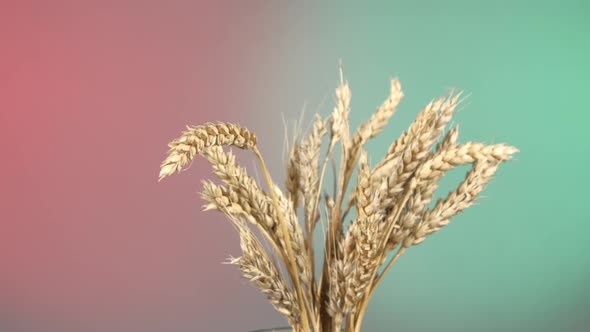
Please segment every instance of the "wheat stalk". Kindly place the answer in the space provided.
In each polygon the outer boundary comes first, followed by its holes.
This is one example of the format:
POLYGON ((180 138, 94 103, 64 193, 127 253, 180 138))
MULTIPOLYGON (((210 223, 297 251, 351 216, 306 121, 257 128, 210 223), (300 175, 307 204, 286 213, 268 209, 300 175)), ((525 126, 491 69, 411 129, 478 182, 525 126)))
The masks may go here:
POLYGON ((504 144, 458 143, 458 126, 444 133, 460 102, 460 94, 451 93, 431 102, 421 110, 415 120, 388 149, 384 157, 371 168, 365 146, 368 141, 382 132, 395 112, 404 94, 397 79, 390 81, 390 94, 369 119, 350 136, 349 127, 351 92, 341 68, 334 109, 327 120, 316 114, 311 130, 304 136, 296 132, 289 153, 284 192, 272 180, 258 147, 256 137, 251 131, 238 125, 221 123, 187 127, 181 136, 169 143, 168 155, 161 164, 159 180, 180 171, 199 154, 212 164, 214 174, 222 182, 203 181, 201 196, 205 201, 204 210, 217 210, 226 215, 239 233, 243 256, 228 260, 240 269, 245 277, 257 286, 297 332, 331 332, 336 331, 359 332, 371 298, 388 271, 405 252, 449 224, 452 218, 473 204, 502 163, 511 160, 517 149, 504 144), (244 168, 238 165, 233 154, 223 149, 227 146, 250 150, 259 160, 267 191, 263 190, 244 168), (470 170, 456 188, 429 208, 440 181, 447 172, 460 165, 472 165, 470 170), (313 233, 320 220, 325 232, 324 261, 316 282, 313 233), (322 186, 329 161, 333 161, 334 192, 329 196, 322 186), (279 259, 276 263, 250 229, 255 228, 279 259), (341 150, 340 160, 337 166, 333 154, 339 142, 341 150), (352 190, 347 192, 355 169, 357 177, 352 190), (327 151, 322 160, 321 152, 323 140, 327 140, 327 151), (350 210, 356 212, 352 218, 348 218, 350 210), (397 248, 390 260, 386 258, 397 248), (343 207, 346 194, 349 199, 343 207))

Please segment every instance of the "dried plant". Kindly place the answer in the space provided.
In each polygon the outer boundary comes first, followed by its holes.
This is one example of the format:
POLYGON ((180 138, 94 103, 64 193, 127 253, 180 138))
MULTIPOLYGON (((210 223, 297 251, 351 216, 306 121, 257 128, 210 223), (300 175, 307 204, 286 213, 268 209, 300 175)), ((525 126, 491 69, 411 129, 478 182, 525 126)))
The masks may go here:
POLYGON ((487 145, 472 142, 458 143, 459 127, 444 132, 459 103, 460 94, 452 93, 429 103, 405 132, 390 146, 382 160, 371 168, 364 146, 369 140, 383 131, 404 95, 397 79, 391 80, 390 94, 367 122, 361 125, 353 136, 349 131, 351 91, 341 72, 334 110, 326 120, 317 114, 308 135, 297 133, 289 151, 284 192, 272 181, 258 148, 256 137, 251 131, 238 125, 221 123, 189 127, 181 136, 170 143, 168 155, 161 165, 160 180, 179 171, 198 154, 209 160, 221 184, 204 180, 201 195, 206 202, 204 210, 215 209, 225 214, 236 228, 241 239, 242 257, 230 258, 229 263, 238 266, 246 278, 256 285, 296 331, 336 331, 359 332, 370 300, 376 288, 391 267, 408 248, 421 243, 428 237, 450 223, 451 218, 473 204, 501 163, 511 159, 518 150, 503 144, 487 145), (266 184, 266 191, 237 164, 233 154, 223 149, 230 146, 251 151, 259 161, 266 184), (463 181, 445 197, 429 207, 440 180, 447 171, 462 165, 472 165, 463 181), (327 224, 322 269, 314 267, 314 231, 321 218, 327 224), (323 190, 323 182, 329 160, 334 160, 333 153, 340 142, 340 165, 335 167, 335 191, 332 197, 323 190), (344 201, 355 168, 357 172, 356 183, 344 201), (327 136, 327 149, 322 162, 321 147, 327 136), (249 227, 256 227, 262 239, 257 238, 249 227), (356 213, 353 218, 346 218, 353 207, 356 213), (267 242, 272 253, 267 252, 261 241, 267 242), (395 250, 389 262, 386 257, 395 250), (298 206, 303 207, 299 216, 298 206))

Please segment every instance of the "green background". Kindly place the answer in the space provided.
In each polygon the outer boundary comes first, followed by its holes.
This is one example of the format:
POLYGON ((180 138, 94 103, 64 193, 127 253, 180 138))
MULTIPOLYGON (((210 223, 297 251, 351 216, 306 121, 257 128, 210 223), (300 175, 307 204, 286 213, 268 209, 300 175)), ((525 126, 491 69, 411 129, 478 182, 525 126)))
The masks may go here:
MULTIPOLYGON (((590 226, 586 211, 590 133, 585 132, 590 118, 587 99, 590 69, 590 6, 587 2, 510 1, 393 1, 380 3, 334 3, 310 6, 286 31, 287 40, 276 46, 282 56, 288 54, 296 69, 281 70, 278 64, 269 77, 279 83, 268 92, 278 95, 270 103, 292 120, 298 118, 304 100, 307 120, 315 110, 328 116, 333 104, 333 90, 337 83, 337 62, 341 58, 352 92, 351 129, 356 129, 388 95, 388 78, 399 77, 406 96, 384 133, 367 145, 373 165, 428 101, 444 94, 451 88, 463 89, 469 97, 452 122, 461 126, 459 140, 510 144, 522 150, 514 160, 503 165, 476 205, 454 219, 450 226, 408 251, 392 269, 372 301, 365 322, 366 331, 586 331, 590 329, 588 311, 590 303, 590 242, 587 236, 590 226), (281 107, 286 101, 296 106, 281 107)), ((451 173, 443 182, 442 193, 454 188, 464 173, 463 169, 451 173)), ((274 135, 283 135, 279 127, 274 135)))

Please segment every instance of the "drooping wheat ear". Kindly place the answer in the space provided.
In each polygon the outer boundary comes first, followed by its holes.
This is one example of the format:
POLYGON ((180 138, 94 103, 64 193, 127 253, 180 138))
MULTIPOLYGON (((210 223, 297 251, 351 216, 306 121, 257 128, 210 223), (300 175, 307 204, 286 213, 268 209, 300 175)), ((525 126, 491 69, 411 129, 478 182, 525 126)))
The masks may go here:
POLYGON ((451 218, 460 213, 469 206, 473 205, 479 193, 483 191, 484 187, 494 175, 499 165, 499 161, 479 160, 474 163, 472 168, 467 174, 465 180, 452 192, 444 199, 439 199, 435 207, 423 213, 421 222, 414 225, 408 237, 405 238, 402 245, 407 247, 421 243, 429 235, 439 230, 450 222, 451 218))
POLYGON ((400 82, 396 79, 392 79, 390 85, 390 95, 373 114, 369 120, 361 125, 351 140, 350 152, 346 163, 345 178, 350 178, 355 166, 361 150, 368 141, 379 134, 385 127, 395 112, 398 105, 404 95, 402 91, 400 82))
MULTIPOLYGON (((286 245, 283 239, 282 229, 279 227, 277 213, 272 205, 271 198, 260 189, 253 178, 247 175, 245 169, 236 165, 234 155, 223 151, 222 147, 213 147, 204 151, 204 155, 213 166, 215 174, 231 188, 226 194, 230 196, 223 201, 229 200, 233 205, 239 205, 248 220, 250 220, 263 231, 269 234, 270 239, 286 254, 286 245)), ((298 272, 301 276, 303 284, 308 288, 311 276, 309 259, 305 251, 305 245, 303 235, 292 205, 284 196, 278 187, 274 187, 275 193, 278 199, 281 212, 286 216, 287 228, 290 234, 293 250, 298 264, 298 272)), ((209 197, 204 197, 209 201, 209 197)))
MULTIPOLYGON (((468 178, 475 177, 480 181, 472 186, 462 187, 463 191, 471 189, 474 197, 482 190, 484 185, 493 174, 492 170, 500 163, 511 159, 511 157, 518 149, 501 144, 487 146, 480 143, 467 143, 459 145, 452 144, 454 139, 452 132, 440 145, 441 149, 423 163, 415 173, 406 190, 406 197, 419 187, 440 178, 443 173, 457 166, 476 162, 474 169, 468 174, 468 178), (476 174, 480 172, 486 173, 482 176, 476 174), (477 163, 482 163, 478 167, 477 163)), ((389 237, 389 248, 402 241, 402 245, 380 274, 376 279, 371 289, 371 294, 385 274, 409 246, 417 244, 423 241, 424 237, 448 223, 448 219, 438 219, 430 222, 425 219, 431 216, 425 216, 425 211, 409 229, 402 227, 400 233, 398 229, 397 236, 389 237)), ((471 205, 466 203, 463 208, 471 205)), ((365 305, 361 310, 367 310, 365 305)), ((404 203, 402 208, 407 207, 404 203)), ((467 184, 471 182, 466 180, 467 184)))
POLYGON ((255 197, 256 201, 252 203, 250 198, 245 198, 234 188, 230 186, 221 186, 209 181, 204 181, 201 196, 208 204, 204 205, 204 210, 217 210, 224 213, 230 220, 237 218, 244 219, 257 227, 266 239, 273 247, 275 251, 285 263, 286 251, 284 247, 285 243, 282 239, 280 230, 275 221, 269 226, 269 218, 264 217, 265 221, 261 221, 260 210, 270 212, 270 204, 267 198, 259 197, 255 197))
MULTIPOLYGON (((278 253, 284 263, 286 262, 285 243, 282 238, 278 240, 267 231, 256 219, 252 214, 244 210, 244 208, 235 201, 239 201, 238 194, 231 188, 217 185, 209 181, 203 183, 203 190, 201 194, 204 199, 209 202, 205 207, 205 210, 215 209, 225 213, 230 219, 235 218, 243 218, 256 225, 261 228, 261 232, 273 246, 275 252, 278 253)), ((304 243, 302 232, 295 220, 293 220, 292 216, 288 216, 289 220, 288 228, 293 240, 291 243, 296 257, 295 266, 297 266, 300 279, 306 291, 304 305, 308 306, 309 301, 312 297, 310 284, 311 276, 309 269, 308 257, 304 251, 303 245, 304 243)), ((281 204, 291 204, 291 202, 282 196, 281 204)))
MULTIPOLYGON (((402 216, 402 228, 393 233, 389 241, 389 247, 395 246, 402 241, 406 244, 411 243, 407 239, 411 232, 416 232, 416 221, 421 225, 423 216, 419 209, 423 209, 430 200, 438 182, 445 172, 457 166, 464 165, 478 161, 488 161, 494 163, 498 163, 511 159, 511 155, 519 151, 515 148, 501 144, 487 146, 480 143, 470 143, 455 145, 449 144, 442 148, 430 158, 425 161, 416 172, 415 176, 412 180, 410 186, 412 191, 422 194, 426 196, 425 202, 420 202, 411 215, 405 219, 402 216), (419 192, 424 189, 425 193, 419 192)), ((419 226, 422 231, 424 226, 419 226)))
POLYGON ((224 123, 219 123, 215 124, 208 124, 196 126, 188 126, 181 136, 169 143, 169 149, 167 158, 161 164, 159 178, 161 180, 166 177, 180 171, 184 166, 192 160, 196 154, 201 154, 204 149, 213 146, 222 146, 229 145, 244 149, 253 149, 256 145, 256 136, 247 129, 234 124, 224 123))
MULTIPOLYGON (((510 159, 513 154, 519 151, 515 148, 501 144, 487 146, 482 143, 470 143, 458 145, 450 145, 445 148, 440 150, 422 164, 416 173, 410 184, 410 190, 416 190, 421 187, 439 180, 446 171, 458 166, 476 162, 479 162, 470 174, 477 177, 480 181, 482 179, 477 173, 477 171, 482 171, 481 167, 486 166, 488 170, 493 168, 491 166, 510 159)), ((425 232, 428 230, 428 224, 422 214, 418 223, 404 225, 403 232, 400 232, 391 240, 397 243, 403 240, 404 247, 418 243, 424 239, 425 232)), ((492 173, 487 174, 491 177, 492 173)))
POLYGON ((514 154, 520 151, 515 148, 504 144, 486 145, 480 143, 469 142, 446 149, 443 153, 434 155, 432 159, 426 160, 416 172, 415 181, 411 182, 414 189, 421 181, 427 181, 437 177, 441 173, 449 170, 457 166, 475 162, 479 160, 485 160, 493 162, 500 162, 510 160, 514 154))
MULTIPOLYGON (((429 204, 443 175, 442 171, 430 181, 422 181, 416 188, 409 198, 406 207, 406 212, 400 217, 399 228, 393 231, 390 237, 387 249, 388 251, 396 247, 403 239, 407 237, 414 224, 418 221, 427 205, 429 204)), ((457 126, 448 131, 443 140, 436 146, 436 153, 439 154, 456 146, 459 132, 459 127, 457 126)))
MULTIPOLYGON (((200 196, 209 203, 204 206, 205 211, 214 209, 226 214, 230 220, 234 218, 246 219, 252 224, 258 227, 262 234, 273 247, 275 252, 279 255, 284 262, 286 256, 284 247, 285 243, 280 236, 280 230, 277 226, 275 231, 274 231, 258 220, 260 214, 251 212, 253 209, 245 199, 240 199, 238 194, 233 187, 220 186, 209 181, 203 182, 203 189, 200 196)), ((264 205, 268 211, 269 202, 265 202, 264 205)))
POLYGON ((275 265, 263 247, 253 234, 243 223, 237 222, 236 224, 239 231, 243 255, 238 258, 230 258, 229 263, 238 266, 246 278, 253 283, 264 293, 275 308, 288 319, 290 325, 295 326, 299 325, 301 309, 298 305, 294 291, 289 287, 280 273, 280 271, 275 265))
MULTIPOLYGON (((293 252, 295 270, 293 272, 300 278, 302 286, 309 290, 311 281, 310 262, 307 254, 302 231, 294 213, 290 200, 286 199, 280 189, 273 184, 274 194, 278 201, 279 211, 276 210, 270 197, 260 189, 254 179, 247 175, 246 170, 235 163, 235 156, 231 153, 226 153, 220 146, 213 146, 202 151, 203 156, 212 164, 215 173, 222 181, 228 185, 228 189, 218 188, 211 184, 204 188, 203 197, 211 203, 206 208, 215 208, 224 212, 223 206, 219 207, 219 202, 231 202, 232 211, 237 211, 249 221, 258 227, 281 256, 285 264, 291 264, 289 250, 293 252), (287 247, 283 230, 279 223, 279 213, 285 216, 287 231, 290 239, 291 247, 287 247), (223 196, 220 200, 219 195, 223 196), (236 206, 240 207, 239 211, 236 206)), ((309 300, 301 299, 302 306, 309 300)))
POLYGON ((306 230, 308 238, 311 237, 319 216, 317 209, 317 198, 319 194, 320 151, 323 137, 327 132, 326 124, 320 116, 316 114, 312 129, 304 139, 299 150, 298 165, 300 176, 300 187, 304 200, 304 209, 306 230))

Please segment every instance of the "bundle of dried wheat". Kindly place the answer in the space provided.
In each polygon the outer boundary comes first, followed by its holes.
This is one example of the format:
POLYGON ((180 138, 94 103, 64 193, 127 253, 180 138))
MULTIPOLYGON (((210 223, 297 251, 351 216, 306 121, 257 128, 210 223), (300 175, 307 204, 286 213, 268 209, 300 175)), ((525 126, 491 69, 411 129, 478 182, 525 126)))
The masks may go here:
POLYGON ((364 145, 383 130, 394 113, 403 95, 399 81, 392 79, 390 94, 369 120, 352 135, 348 132, 351 92, 341 73, 334 111, 326 120, 318 114, 309 133, 294 141, 290 149, 284 193, 271 179, 257 145, 256 136, 248 129, 232 124, 208 124, 190 127, 169 144, 168 156, 161 164, 160 179, 178 172, 199 153, 211 163, 221 185, 205 180, 201 194, 207 203, 204 210, 214 209, 226 214, 239 232, 243 254, 238 258, 231 258, 229 262, 238 266, 245 276, 256 285, 296 331, 338 331, 359 332, 370 299, 384 275, 401 255, 410 247, 418 244, 450 222, 451 218, 473 204, 501 163, 510 159, 517 149, 503 144, 458 143, 458 126, 444 132, 459 102, 460 94, 453 93, 429 103, 410 126, 389 148, 382 160, 371 168, 364 145), (224 151, 223 146, 232 146, 252 151, 260 163, 267 187, 267 192, 237 164, 233 153, 224 151), (437 185, 445 173, 458 165, 473 165, 463 181, 453 191, 429 208, 437 185), (340 148, 340 161, 334 196, 321 195, 327 164, 339 144, 340 148), (319 220, 327 225, 323 267, 317 270, 314 264, 313 234, 319 220), (269 253, 249 227, 256 227, 273 252, 269 253), (345 201, 345 197, 355 168, 358 180, 345 201), (356 215, 346 228, 348 211, 356 208, 356 215), (327 137, 327 151, 321 163, 321 151, 323 140, 327 137), (277 254, 285 269, 277 265, 271 254, 277 254), (396 254, 386 263, 387 254, 394 250, 396 254), (296 210, 302 205, 301 222, 296 210))

